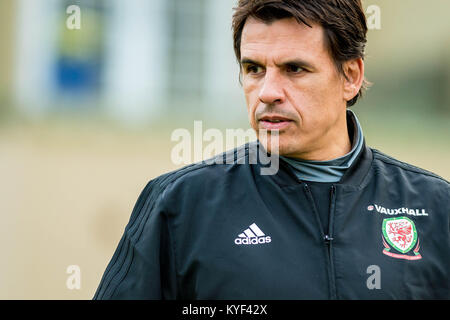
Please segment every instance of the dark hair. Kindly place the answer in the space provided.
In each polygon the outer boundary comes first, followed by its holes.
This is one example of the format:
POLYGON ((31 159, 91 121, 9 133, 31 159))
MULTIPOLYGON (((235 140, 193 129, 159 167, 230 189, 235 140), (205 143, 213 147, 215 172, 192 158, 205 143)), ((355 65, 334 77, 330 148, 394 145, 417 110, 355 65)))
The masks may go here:
MULTIPOLYGON (((247 18, 253 17, 262 21, 268 23, 285 18, 295 18, 298 22, 306 25, 310 27, 312 23, 317 23, 323 27, 325 35, 325 40, 331 56, 338 71, 346 77, 343 68, 343 63, 350 60, 360 58, 364 59, 365 51, 367 28, 366 18, 362 7, 361 0, 239 0, 237 5, 234 9, 232 25, 234 42, 234 48, 237 59, 240 64, 241 56, 241 42, 242 32, 247 18)), ((361 89, 353 99, 347 102, 347 106, 353 106, 370 84, 364 79, 361 89)))

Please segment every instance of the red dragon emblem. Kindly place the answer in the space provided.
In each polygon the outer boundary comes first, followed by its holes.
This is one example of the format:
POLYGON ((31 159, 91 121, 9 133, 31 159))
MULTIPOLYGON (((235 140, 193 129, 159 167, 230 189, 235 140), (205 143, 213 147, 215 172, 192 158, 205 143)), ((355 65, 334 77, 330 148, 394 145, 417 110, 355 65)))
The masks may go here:
POLYGON ((384 237, 383 242, 385 248, 382 253, 395 258, 411 260, 417 260, 422 258, 418 251, 420 247, 419 246, 417 231, 413 221, 406 217, 394 218, 384 219, 382 229, 384 237), (407 254, 417 243, 417 245, 413 252, 415 256, 407 255, 407 254), (391 247, 402 253, 403 254, 399 254, 391 252, 391 247))
POLYGON ((387 233, 392 236, 391 240, 392 239, 396 242, 397 242, 400 247, 405 248, 410 244, 412 236, 412 225, 403 221, 401 222, 394 222, 389 224, 388 227, 387 233))

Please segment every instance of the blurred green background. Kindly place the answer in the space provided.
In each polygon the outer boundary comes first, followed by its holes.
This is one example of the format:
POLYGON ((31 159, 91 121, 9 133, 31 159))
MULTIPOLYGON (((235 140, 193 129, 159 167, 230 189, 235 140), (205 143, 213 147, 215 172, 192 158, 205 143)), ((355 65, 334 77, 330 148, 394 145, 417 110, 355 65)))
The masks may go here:
MULTIPOLYGON (((150 179, 178 167, 171 162, 171 134, 176 127, 193 130, 193 120, 203 120, 203 128, 248 128, 245 101, 238 82, 238 67, 233 56, 231 32, 231 15, 235 0, 120 0, 96 1, 30 0, 0 0, 0 210, 1 216, 0 247, 3 257, 0 261, 0 299, 91 299, 122 234, 138 195, 150 179), (71 289, 66 286, 68 265, 79 265, 81 272, 81 289, 71 289), (72 14, 65 11, 73 3, 81 9, 81 29, 69 29, 65 23, 72 14)), ((365 0, 363 6, 378 5, 381 10, 381 28, 369 31, 365 74, 373 84, 362 101, 353 108, 361 122, 368 144, 403 161, 412 163, 450 180, 450 19, 450 2, 446 0, 379 0, 365 0)))

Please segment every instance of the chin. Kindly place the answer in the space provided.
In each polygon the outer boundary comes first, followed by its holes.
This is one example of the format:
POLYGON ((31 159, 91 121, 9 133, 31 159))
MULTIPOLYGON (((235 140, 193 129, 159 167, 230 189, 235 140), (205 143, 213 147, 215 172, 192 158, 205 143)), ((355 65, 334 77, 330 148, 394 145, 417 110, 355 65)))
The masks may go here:
POLYGON ((279 141, 273 140, 272 140, 270 134, 269 137, 265 140, 263 136, 259 140, 264 148, 268 153, 273 154, 277 154, 280 156, 286 156, 290 154, 294 153, 298 150, 286 141, 282 141, 285 139, 280 138, 279 141))

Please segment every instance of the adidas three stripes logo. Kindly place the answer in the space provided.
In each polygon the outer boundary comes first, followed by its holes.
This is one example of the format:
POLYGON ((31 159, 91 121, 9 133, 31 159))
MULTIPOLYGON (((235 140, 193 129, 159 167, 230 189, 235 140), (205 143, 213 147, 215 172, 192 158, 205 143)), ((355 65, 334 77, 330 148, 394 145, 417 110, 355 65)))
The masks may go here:
POLYGON ((253 223, 242 233, 238 235, 238 236, 234 241, 236 245, 255 245, 259 244, 270 243, 271 242, 271 238, 270 236, 266 236, 262 230, 254 223, 253 223))

